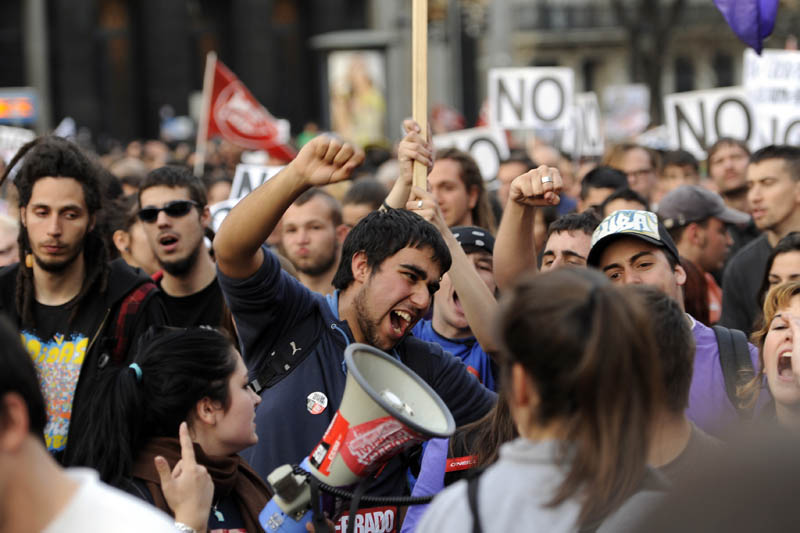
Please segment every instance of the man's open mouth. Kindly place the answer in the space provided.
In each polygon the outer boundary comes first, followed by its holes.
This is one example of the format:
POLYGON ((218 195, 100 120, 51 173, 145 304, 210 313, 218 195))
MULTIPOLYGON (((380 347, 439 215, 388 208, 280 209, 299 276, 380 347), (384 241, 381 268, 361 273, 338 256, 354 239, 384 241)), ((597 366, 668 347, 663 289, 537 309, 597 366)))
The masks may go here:
POLYGON ((409 312, 401 310, 394 310, 390 312, 390 321, 393 331, 398 335, 404 334, 407 330, 412 321, 412 316, 409 312))

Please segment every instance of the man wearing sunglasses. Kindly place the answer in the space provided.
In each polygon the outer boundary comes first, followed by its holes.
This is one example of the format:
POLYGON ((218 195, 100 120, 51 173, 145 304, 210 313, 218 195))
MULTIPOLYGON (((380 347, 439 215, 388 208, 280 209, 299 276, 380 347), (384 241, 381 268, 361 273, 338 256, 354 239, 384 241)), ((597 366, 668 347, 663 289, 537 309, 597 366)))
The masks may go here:
POLYGON ((145 178, 139 190, 139 217, 142 222, 150 245, 162 269, 161 273, 155 276, 161 289, 170 325, 185 327, 206 325, 218 328, 223 318, 224 304, 221 291, 217 281, 214 263, 204 242, 205 231, 211 221, 203 184, 185 167, 169 165, 153 170, 145 178))

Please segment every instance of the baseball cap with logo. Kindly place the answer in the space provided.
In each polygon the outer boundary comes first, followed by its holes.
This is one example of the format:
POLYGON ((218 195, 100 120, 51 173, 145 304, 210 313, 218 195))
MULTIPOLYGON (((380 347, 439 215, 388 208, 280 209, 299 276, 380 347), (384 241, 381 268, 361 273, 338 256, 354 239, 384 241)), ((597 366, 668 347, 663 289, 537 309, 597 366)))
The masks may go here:
POLYGON ((493 254, 494 238, 488 230, 478 227, 464 226, 450 228, 450 230, 459 242, 466 253, 470 253, 476 250, 481 250, 493 254))
POLYGON ((714 217, 725 223, 736 224, 745 224, 750 221, 750 216, 743 212, 726 206, 722 198, 717 194, 702 187, 694 185, 683 185, 670 192, 661 199, 658 206, 658 215, 667 229, 671 229, 684 226, 694 222, 699 222, 714 217))
POLYGON ((597 266, 603 251, 613 241, 622 237, 630 237, 637 238, 664 249, 665 252, 671 254, 678 262, 680 257, 676 246, 663 224, 660 223, 655 213, 649 211, 633 210, 622 210, 614 213, 605 218, 595 230, 592 236, 591 248, 586 262, 591 266, 597 266))

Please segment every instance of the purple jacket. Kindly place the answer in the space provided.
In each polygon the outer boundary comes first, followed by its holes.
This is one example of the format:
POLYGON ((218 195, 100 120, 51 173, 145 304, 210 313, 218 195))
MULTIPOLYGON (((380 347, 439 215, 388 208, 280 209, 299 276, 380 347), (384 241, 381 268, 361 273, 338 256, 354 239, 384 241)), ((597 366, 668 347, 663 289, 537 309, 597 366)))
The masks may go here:
MULTIPOLYGON (((692 330, 696 345, 693 376, 689 396, 689 405, 686 413, 689 419, 705 432, 719 438, 724 437, 739 418, 735 408, 731 403, 727 395, 723 373, 720 364, 720 355, 714 330, 692 318, 694 322, 692 330)), ((756 415, 771 400, 767 386, 763 384, 755 410, 756 415)), ((758 349, 750 343, 749 348, 754 368, 759 369, 758 349)))
MULTIPOLYGON (((412 497, 433 495, 437 494, 443 490, 449 443, 449 438, 435 438, 428 441, 423 454, 420 472, 412 492, 412 497)), ((414 505, 409 507, 403 522, 401 533, 413 533, 427 508, 428 504, 423 505, 414 505)))

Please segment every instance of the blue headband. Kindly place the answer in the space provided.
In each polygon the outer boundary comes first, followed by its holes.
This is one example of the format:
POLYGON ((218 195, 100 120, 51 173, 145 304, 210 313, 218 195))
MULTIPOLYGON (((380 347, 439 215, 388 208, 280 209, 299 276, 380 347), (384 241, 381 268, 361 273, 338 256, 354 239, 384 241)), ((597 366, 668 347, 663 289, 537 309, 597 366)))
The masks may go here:
POLYGON ((141 383, 142 379, 142 371, 140 367, 137 363, 131 363, 128 367, 134 370, 136 376, 137 382, 141 383))

